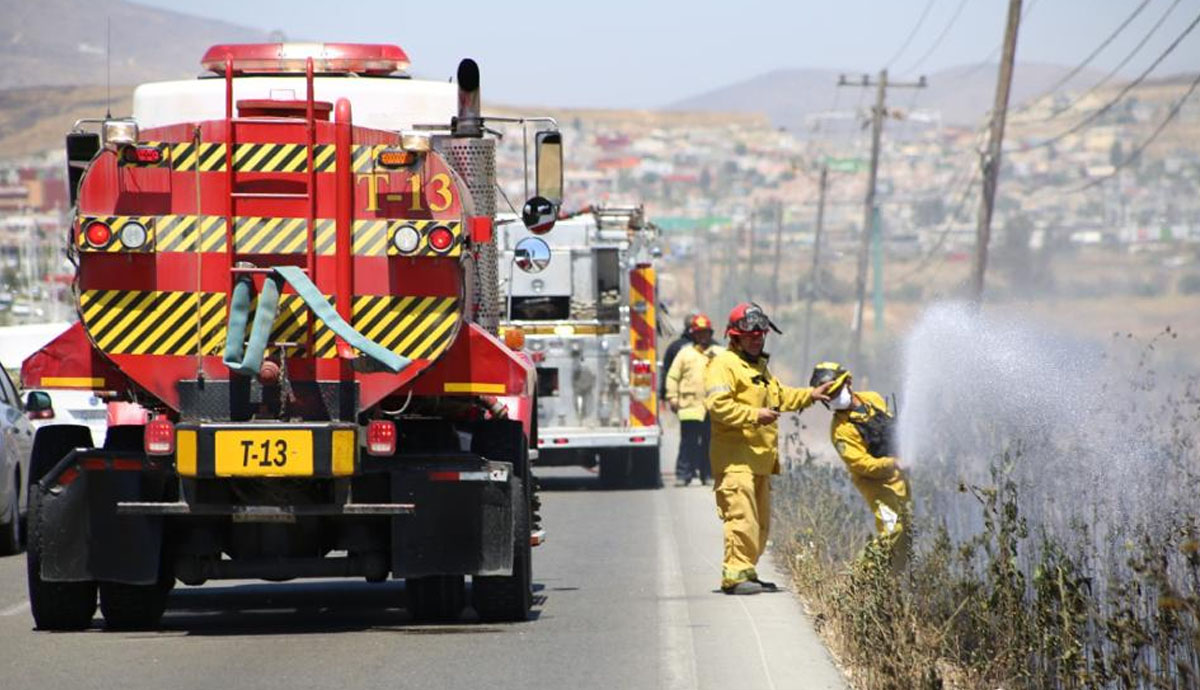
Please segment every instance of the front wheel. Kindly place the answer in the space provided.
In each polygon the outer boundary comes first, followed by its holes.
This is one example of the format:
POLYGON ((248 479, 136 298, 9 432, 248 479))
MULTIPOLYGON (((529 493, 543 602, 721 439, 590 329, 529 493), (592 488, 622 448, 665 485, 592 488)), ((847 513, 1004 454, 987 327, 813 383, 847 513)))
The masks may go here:
POLYGON ((97 607, 97 586, 95 582, 56 582, 43 580, 41 576, 41 565, 42 535, 44 530, 40 492, 35 487, 30 492, 28 516, 27 574, 30 605, 37 628, 43 630, 79 630, 87 628, 91 623, 97 607))

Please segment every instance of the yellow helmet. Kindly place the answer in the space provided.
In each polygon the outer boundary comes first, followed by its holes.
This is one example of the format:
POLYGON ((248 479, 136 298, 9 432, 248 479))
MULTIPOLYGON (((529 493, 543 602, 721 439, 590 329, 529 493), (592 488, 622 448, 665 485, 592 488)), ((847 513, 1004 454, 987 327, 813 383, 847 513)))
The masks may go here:
POLYGON ((835 383, 825 392, 833 397, 839 393, 843 385, 852 378, 850 372, 837 362, 828 361, 819 363, 815 366, 810 381, 810 386, 817 387, 831 381, 835 383))

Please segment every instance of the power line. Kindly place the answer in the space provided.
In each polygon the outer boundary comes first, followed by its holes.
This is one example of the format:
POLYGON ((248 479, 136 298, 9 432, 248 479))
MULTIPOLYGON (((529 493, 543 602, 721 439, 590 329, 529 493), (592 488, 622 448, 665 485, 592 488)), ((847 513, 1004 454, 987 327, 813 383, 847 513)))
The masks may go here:
POLYGON ((894 55, 886 62, 885 67, 890 67, 907 49, 919 31, 927 17, 935 1, 936 0, 928 0, 917 22, 903 43, 894 55))
POLYGON ((935 40, 922 56, 905 71, 904 74, 910 74, 917 71, 932 54, 936 51, 958 19, 968 0, 960 0, 950 19, 935 40))
MULTIPOLYGON (((972 76, 990 65, 992 60, 1003 49, 1003 41, 997 44, 991 52, 980 62, 976 64, 966 72, 956 77, 962 79, 972 76)), ((1021 22, 1024 23, 1028 18, 1037 4, 1037 0, 1032 0, 1022 13, 1021 22)))
POLYGON ((1200 85, 1200 73, 1192 82, 1187 91, 1171 107, 1168 114, 1151 135, 1138 146, 1115 167, 1112 173, 1098 178, 1072 191, 1077 192, 1083 191, 1096 186, 1116 176, 1119 171, 1138 158, 1143 151, 1155 140, 1178 115, 1184 104, 1200 85))
POLYGON ((1042 96, 1055 91, 1076 76, 1112 42, 1149 4, 1150 0, 1143 0, 1125 20, 1090 54, 1078 65, 1044 92, 1042 96))
POLYGON ((1042 121, 1047 122, 1054 119, 1058 116, 1073 109, 1080 102, 1108 82, 1115 76, 1137 55, 1150 39, 1161 27, 1176 7, 1180 4, 1181 0, 1174 0, 1158 20, 1119 64, 1100 80, 1062 107, 1056 109, 1042 121))
POLYGON ((938 232, 937 239, 915 267, 898 278, 896 283, 904 283, 926 269, 938 255, 947 238, 954 227, 956 219, 962 212, 971 196, 976 182, 979 178, 980 170, 976 167, 973 174, 967 179, 967 183, 964 187, 954 208, 944 221, 938 232))
POLYGON ((1054 136, 1033 146, 1018 150, 1026 151, 1038 148, 1047 147, 1081 130, 1107 112, 1124 98, 1132 89, 1137 87, 1163 60, 1173 52, 1182 41, 1200 22, 1200 14, 1198 14, 1183 32, 1134 80, 1128 83, 1119 93, 1100 108, 1093 111, 1073 126, 1054 136))

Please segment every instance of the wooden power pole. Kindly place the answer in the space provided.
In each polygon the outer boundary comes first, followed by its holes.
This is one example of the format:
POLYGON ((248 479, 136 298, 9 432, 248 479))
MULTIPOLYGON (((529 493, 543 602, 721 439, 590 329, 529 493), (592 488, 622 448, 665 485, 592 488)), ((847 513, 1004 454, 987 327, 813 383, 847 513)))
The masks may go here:
POLYGON ((856 368, 861 366, 861 354, 862 326, 866 289, 867 273, 873 221, 875 216, 875 197, 881 139, 884 120, 887 115, 885 103, 887 88, 924 88, 927 84, 924 75, 916 82, 904 83, 888 81, 888 71, 883 69, 874 83, 865 74, 859 83, 848 82, 843 74, 839 79, 838 86, 876 87, 876 98, 872 113, 872 145, 868 180, 864 202, 863 222, 860 233, 861 237, 857 263, 855 308, 852 331, 851 365, 856 368))
POLYGON ((810 367, 813 363, 811 359, 811 340, 813 305, 815 300, 819 266, 821 242, 823 229, 826 194, 828 183, 828 165, 823 165, 820 172, 819 196, 816 223, 812 251, 812 259, 807 287, 802 364, 810 367))
POLYGON ((1009 0, 1009 5, 1002 57, 991 118, 988 148, 981 162, 983 183, 980 208, 978 216, 976 244, 971 281, 971 297, 976 304, 981 303, 988 257, 988 249, 995 196, 1001 164, 1002 146, 1014 66, 1016 46, 1021 13, 1022 0, 1009 0))
POLYGON ((780 279, 783 229, 783 205, 781 200, 775 200, 774 206, 776 223, 774 236, 772 280, 770 288, 772 313, 777 313, 780 306, 780 279))

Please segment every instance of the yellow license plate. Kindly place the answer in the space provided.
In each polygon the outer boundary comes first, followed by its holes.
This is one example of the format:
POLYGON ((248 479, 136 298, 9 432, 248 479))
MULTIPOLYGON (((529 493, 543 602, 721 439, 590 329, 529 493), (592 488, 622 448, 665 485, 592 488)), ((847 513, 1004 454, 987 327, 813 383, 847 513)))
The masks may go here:
POLYGON ((234 431, 216 431, 215 436, 215 472, 217 476, 249 476, 262 477, 285 476, 311 476, 313 472, 313 453, 312 432, 307 430, 238 430, 234 431))

